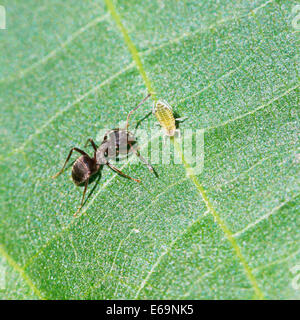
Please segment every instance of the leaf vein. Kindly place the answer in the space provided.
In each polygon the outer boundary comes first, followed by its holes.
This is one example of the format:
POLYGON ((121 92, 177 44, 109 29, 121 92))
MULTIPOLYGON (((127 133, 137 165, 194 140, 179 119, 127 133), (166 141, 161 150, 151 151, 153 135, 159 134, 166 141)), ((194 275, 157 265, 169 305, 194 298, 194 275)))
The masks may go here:
POLYGON ((73 33, 64 41, 57 47, 46 55, 34 63, 30 66, 19 71, 19 72, 16 76, 12 76, 4 79, 0 79, 0 83, 3 82, 10 82, 24 77, 25 76, 34 69, 39 66, 46 63, 51 59, 57 55, 57 53, 64 49, 66 47, 79 36, 86 31, 100 22, 103 21, 108 18, 108 14, 104 14, 106 15, 100 16, 92 20, 84 26, 83 26, 73 33))
POLYGON ((261 110, 275 102, 280 99, 286 96, 291 92, 299 88, 299 85, 297 85, 290 88, 281 94, 272 99, 266 103, 261 105, 250 111, 242 114, 238 116, 223 122, 217 125, 205 128, 205 132, 206 131, 218 128, 225 126, 230 123, 234 122, 241 119, 253 114, 260 110, 261 110))
POLYGON ((300 251, 300 249, 293 252, 294 253, 288 254, 288 255, 284 257, 280 257, 280 258, 275 260, 268 264, 265 264, 261 266, 254 269, 254 272, 258 272, 267 268, 274 265, 280 264, 287 261, 288 260, 293 257, 297 255, 300 251))
POLYGON ((91 94, 95 92, 115 79, 125 72, 129 70, 134 67, 134 66, 133 62, 127 66, 106 79, 100 83, 93 87, 88 91, 80 96, 70 104, 61 109, 56 113, 47 121, 39 128, 25 140, 21 146, 15 149, 9 154, 8 153, 8 157, 15 153, 20 152, 24 149, 27 144, 31 142, 34 137, 40 134, 54 121, 60 116, 91 94))
POLYGON ((134 299, 138 299, 139 295, 141 291, 145 286, 149 280, 151 276, 162 260, 165 255, 168 254, 176 242, 180 239, 187 233, 188 233, 190 229, 204 217, 209 213, 208 209, 203 215, 199 217, 195 220, 179 235, 173 239, 167 247, 158 257, 154 263, 144 279, 142 280, 140 285, 137 291, 134 299))
POLYGON ((34 293, 39 299, 44 300, 45 300, 38 288, 35 285, 22 267, 18 265, 16 261, 7 253, 3 246, 3 245, 0 244, 0 254, 6 259, 8 263, 16 272, 20 274, 20 275, 34 293))
POLYGON ((221 80, 229 76, 234 73, 241 68, 244 64, 250 57, 251 56, 246 56, 240 64, 240 65, 233 69, 227 72, 221 76, 213 82, 210 83, 206 86, 200 90, 190 95, 179 100, 178 103, 181 103, 189 99, 191 99, 199 95, 203 92, 212 87, 221 80))
POLYGON ((239 231, 233 234, 232 236, 236 238, 237 237, 238 237, 250 229, 254 227, 261 222, 269 218, 270 216, 279 211, 279 209, 296 198, 297 198, 300 193, 299 193, 284 201, 277 206, 272 209, 253 222, 247 225, 246 227, 239 231))
MULTIPOLYGON (((175 148, 181 153, 183 162, 186 169, 186 171, 189 167, 190 172, 189 176, 194 183, 197 189, 201 195, 208 209, 211 213, 221 229, 225 234, 232 246, 245 271, 246 275, 248 278, 256 294, 260 299, 264 299, 264 295, 259 287, 250 267, 247 263, 236 241, 232 236, 231 232, 223 221, 219 216, 208 199, 208 198, 204 189, 194 174, 192 169, 189 165, 185 160, 180 150, 180 147, 174 138, 170 140, 174 143, 175 148)), ((130 38, 128 33, 125 27, 122 22, 120 17, 115 8, 111 0, 105 0, 110 12, 111 12, 112 16, 121 30, 123 34, 125 42, 128 46, 133 58, 136 63, 144 81, 147 88, 151 93, 153 87, 146 73, 141 61, 137 50, 130 38)), ((137 294, 138 296, 139 290, 137 294)))

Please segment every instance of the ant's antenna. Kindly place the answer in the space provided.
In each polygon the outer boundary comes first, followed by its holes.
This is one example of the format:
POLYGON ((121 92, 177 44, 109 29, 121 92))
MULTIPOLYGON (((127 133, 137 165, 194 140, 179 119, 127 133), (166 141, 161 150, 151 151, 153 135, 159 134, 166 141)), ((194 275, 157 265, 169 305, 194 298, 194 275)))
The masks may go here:
POLYGON ((138 106, 134 108, 134 109, 130 111, 127 117, 126 125, 125 129, 127 129, 129 125, 129 121, 130 115, 140 107, 151 95, 151 93, 149 93, 138 105, 138 106))

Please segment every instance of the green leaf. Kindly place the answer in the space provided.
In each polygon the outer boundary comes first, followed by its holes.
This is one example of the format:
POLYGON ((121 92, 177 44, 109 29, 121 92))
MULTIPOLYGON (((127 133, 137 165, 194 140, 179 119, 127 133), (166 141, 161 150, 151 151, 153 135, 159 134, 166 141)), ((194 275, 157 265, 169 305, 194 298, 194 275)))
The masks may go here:
MULTIPOLYGON (((0 146, 1 198, 0 297, 4 299, 132 299, 136 298, 167 299, 282 299, 299 298, 298 268, 300 261, 299 240, 299 144, 297 133, 299 122, 299 59, 295 1, 113 1, 51 1, 39 4, 35 1, 5 1, 7 29, 0 31, 1 142, 0 146), (116 164, 127 174, 142 180, 141 184, 120 177, 106 167, 88 188, 89 196, 79 216, 73 216, 79 205, 83 189, 71 183, 70 165, 65 173, 54 180, 50 177, 60 169, 71 147, 83 148, 88 137, 102 142, 101 130, 117 127, 133 107, 145 97, 148 91, 155 91, 154 98, 167 100, 179 115, 187 117, 179 129, 204 130, 204 171, 186 176, 189 165, 183 155, 183 164, 154 164, 158 178, 131 157, 123 164, 116 164)), ((142 119, 151 110, 152 102, 148 100, 133 116, 132 122, 142 119)), ((148 149, 158 138, 150 136, 140 140, 141 152, 146 158, 148 149)), ((142 121, 139 128, 150 131, 157 121, 151 114, 142 121)), ((171 140, 172 148, 179 152, 179 139, 171 140)))

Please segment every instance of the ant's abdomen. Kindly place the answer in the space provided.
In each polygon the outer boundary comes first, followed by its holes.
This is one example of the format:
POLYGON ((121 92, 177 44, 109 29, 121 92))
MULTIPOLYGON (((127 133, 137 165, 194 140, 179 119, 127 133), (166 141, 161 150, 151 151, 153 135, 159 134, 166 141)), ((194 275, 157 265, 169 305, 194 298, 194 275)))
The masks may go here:
POLYGON ((79 185, 86 181, 91 175, 91 173, 95 173, 95 164, 93 160, 90 157, 86 156, 80 156, 75 162, 72 169, 72 178, 75 184, 79 185))

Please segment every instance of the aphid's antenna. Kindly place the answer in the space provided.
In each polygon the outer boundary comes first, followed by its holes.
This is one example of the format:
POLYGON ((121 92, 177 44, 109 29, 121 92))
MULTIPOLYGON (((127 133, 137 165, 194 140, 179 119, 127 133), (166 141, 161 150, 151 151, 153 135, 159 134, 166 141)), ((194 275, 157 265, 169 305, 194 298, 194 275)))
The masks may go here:
POLYGON ((132 113, 138 109, 151 95, 151 93, 149 93, 138 105, 138 106, 134 108, 134 109, 130 111, 127 117, 126 125, 125 129, 127 129, 129 125, 129 119, 132 113))

